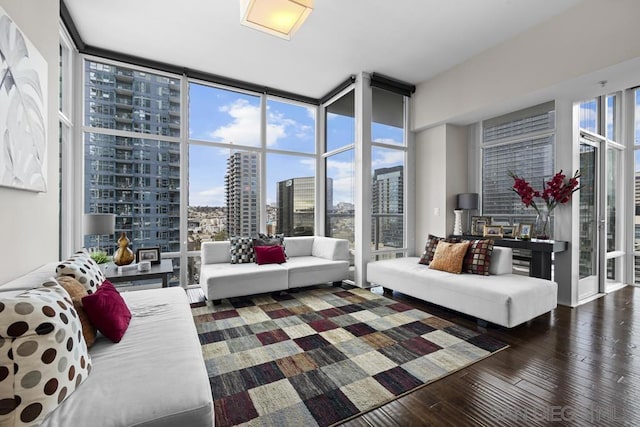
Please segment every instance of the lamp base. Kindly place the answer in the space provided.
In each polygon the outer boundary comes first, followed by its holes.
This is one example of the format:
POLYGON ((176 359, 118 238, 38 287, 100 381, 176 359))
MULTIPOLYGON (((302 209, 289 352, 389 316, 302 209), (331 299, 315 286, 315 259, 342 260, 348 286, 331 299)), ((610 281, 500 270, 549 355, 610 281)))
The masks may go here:
POLYGON ((462 216, 463 210, 459 209, 454 210, 454 212, 455 217, 454 220, 454 225, 453 234, 456 235, 462 235, 462 216))

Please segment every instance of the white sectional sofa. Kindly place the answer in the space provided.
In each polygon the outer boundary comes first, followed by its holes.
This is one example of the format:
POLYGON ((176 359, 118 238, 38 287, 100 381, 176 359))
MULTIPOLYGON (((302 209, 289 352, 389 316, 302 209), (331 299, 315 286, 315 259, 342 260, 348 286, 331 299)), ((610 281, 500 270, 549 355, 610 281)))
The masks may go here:
POLYGON ((336 282, 348 278, 349 266, 349 249, 348 240, 317 236, 306 236, 302 237, 285 237, 284 242, 287 258, 286 262, 281 264, 267 264, 259 265, 255 263, 231 264, 230 241, 206 242, 201 245, 201 264, 200 284, 208 300, 214 301, 232 297, 279 291, 329 282, 336 282))
MULTIPOLYGON (((125 292, 121 294, 132 314, 128 329, 119 343, 113 343, 101 335, 89 350, 92 366, 89 376, 67 399, 44 419, 42 426, 75 426, 118 427, 127 426, 168 427, 179 426, 212 427, 214 423, 212 394, 199 340, 185 291, 178 287, 125 292)), ((37 287, 55 275, 57 261, 0 286, 0 301, 3 295, 12 296, 37 287)))
POLYGON ((426 265, 419 264, 419 257, 408 257, 370 262, 367 266, 367 279, 370 283, 401 292, 408 295, 500 325, 511 328, 552 310, 557 306, 557 285, 554 281, 512 274, 512 248, 494 247, 488 276, 472 274, 455 274, 431 269, 426 265))

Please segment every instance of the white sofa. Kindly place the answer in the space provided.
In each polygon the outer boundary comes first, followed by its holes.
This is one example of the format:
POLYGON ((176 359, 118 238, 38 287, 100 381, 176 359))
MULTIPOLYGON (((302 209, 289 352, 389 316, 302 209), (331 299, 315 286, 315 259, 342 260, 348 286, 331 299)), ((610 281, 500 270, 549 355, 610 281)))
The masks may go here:
MULTIPOLYGON (((85 381, 59 406, 44 419, 42 426, 75 426, 118 427, 127 426, 168 427, 177 426, 212 427, 214 423, 212 394, 199 340, 185 291, 178 287, 125 292, 121 294, 133 315, 128 328, 120 343, 113 343, 99 334, 95 344, 89 349, 92 365, 91 372, 85 381)), ((56 262, 44 266, 17 279, 0 286, 0 300, 4 294, 14 295, 39 286, 49 278, 55 276, 56 262)))
POLYGON ((472 274, 456 274, 430 269, 425 265, 419 264, 419 257, 408 257, 370 262, 367 266, 367 279, 370 283, 401 292, 408 295, 500 325, 511 328, 552 310, 557 306, 557 285, 554 281, 512 274, 512 248, 494 247, 488 276, 472 274))
POLYGON ((306 236, 302 237, 284 237, 284 244, 287 256, 286 262, 281 264, 267 264, 259 265, 255 263, 231 264, 230 241, 206 242, 201 245, 201 263, 200 284, 208 300, 216 301, 227 298, 279 291, 329 282, 336 282, 348 278, 349 266, 349 249, 348 240, 317 236, 306 236))

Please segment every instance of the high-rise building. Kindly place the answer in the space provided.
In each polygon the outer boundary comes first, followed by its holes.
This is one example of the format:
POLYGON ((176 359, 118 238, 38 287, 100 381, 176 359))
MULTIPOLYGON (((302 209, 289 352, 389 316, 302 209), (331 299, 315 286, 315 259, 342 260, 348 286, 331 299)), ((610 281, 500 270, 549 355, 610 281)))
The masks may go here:
POLYGON ((229 237, 238 236, 255 236, 259 233, 258 219, 259 211, 258 207, 259 195, 259 169, 258 154, 253 152, 235 152, 227 159, 227 172, 225 176, 225 182, 227 209, 227 229, 229 237))
POLYGON ((315 177, 299 177, 285 180, 277 183, 277 224, 276 233, 282 233, 286 236, 293 236, 314 235, 315 185, 315 177))
MULTIPOLYGON (((85 109, 84 124, 95 130, 84 133, 85 186, 84 213, 116 213, 116 233, 108 239, 102 238, 101 247, 112 254, 120 233, 124 230, 130 239, 134 250, 143 246, 159 246, 162 252, 179 251, 180 239, 180 143, 160 140, 161 136, 180 137, 180 80, 92 61, 85 61, 85 109), (113 130, 137 133, 140 137, 116 135, 113 130)), ((85 247, 95 247, 94 236, 86 236, 85 247)))
POLYGON ((384 247, 392 247, 399 248, 404 246, 403 207, 403 174, 404 168, 402 165, 393 167, 375 169, 373 175, 372 202, 372 236, 375 250, 384 247))

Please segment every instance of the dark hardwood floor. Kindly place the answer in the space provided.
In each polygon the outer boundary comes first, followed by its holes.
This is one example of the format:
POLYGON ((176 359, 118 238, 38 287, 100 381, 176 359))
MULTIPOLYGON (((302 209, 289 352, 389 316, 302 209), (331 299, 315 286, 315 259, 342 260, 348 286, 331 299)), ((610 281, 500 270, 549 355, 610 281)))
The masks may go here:
MULTIPOLYGON (((495 326, 484 328, 477 325, 476 319, 397 293, 386 296, 409 303, 415 307, 472 329, 485 331, 510 345, 508 349, 424 387, 346 423, 350 427, 358 426, 487 425, 595 425, 599 426, 616 425, 640 426, 640 308, 635 312, 635 303, 640 302, 640 288, 628 287, 576 308, 559 306, 552 312, 512 329, 495 326)), ((382 293, 381 288, 375 288, 373 292, 382 293)))

